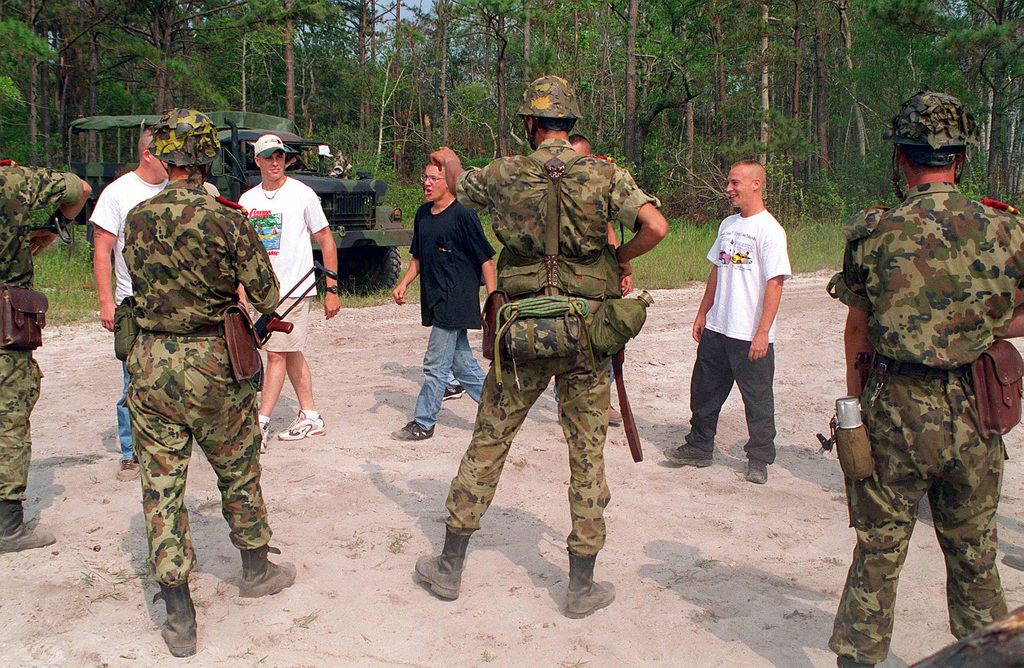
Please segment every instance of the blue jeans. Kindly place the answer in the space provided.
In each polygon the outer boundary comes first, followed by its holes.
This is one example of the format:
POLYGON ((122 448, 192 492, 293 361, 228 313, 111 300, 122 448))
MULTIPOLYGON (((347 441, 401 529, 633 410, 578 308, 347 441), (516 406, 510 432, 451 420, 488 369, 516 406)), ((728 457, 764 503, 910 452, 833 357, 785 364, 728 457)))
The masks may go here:
POLYGON ((129 411, 125 404, 127 396, 129 382, 130 378, 127 369, 126 363, 122 363, 124 384, 123 395, 116 405, 116 409, 118 428, 118 434, 121 451, 121 461, 133 460, 133 445, 129 411))
POLYGON ((431 330, 423 363, 425 379, 417 400, 413 419, 424 429, 431 429, 436 423, 449 377, 453 376, 476 402, 480 401, 485 374, 474 356, 469 344, 466 330, 455 330, 434 326, 431 330))

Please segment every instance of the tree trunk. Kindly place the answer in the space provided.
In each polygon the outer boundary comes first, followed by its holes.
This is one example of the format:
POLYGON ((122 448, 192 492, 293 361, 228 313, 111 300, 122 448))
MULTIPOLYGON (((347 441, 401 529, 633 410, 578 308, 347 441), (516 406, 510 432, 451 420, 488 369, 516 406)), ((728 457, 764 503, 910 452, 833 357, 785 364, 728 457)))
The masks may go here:
POLYGON ((988 156, 987 195, 997 199, 1004 196, 1002 189, 1004 182, 1002 171, 1003 155, 1005 135, 1005 113, 1003 100, 1004 96, 1002 90, 992 87, 992 98, 990 136, 988 148, 988 156))
POLYGON ((636 155, 636 123, 637 103, 636 99, 637 79, 637 68, 636 47, 638 23, 638 0, 629 0, 628 7, 627 48, 627 59, 625 88, 624 151, 627 161, 634 162, 636 155))
POLYGON ((531 83, 530 70, 531 46, 531 17, 527 10, 523 20, 523 36, 524 50, 523 81, 527 84, 531 83))
MULTIPOLYGON (((724 147, 728 140, 728 130, 725 110, 726 76, 723 57, 721 53, 723 43, 722 26, 722 17, 715 15, 712 27, 712 43, 715 48, 713 63, 715 87, 714 96, 714 111, 716 126, 716 138, 718 147, 724 147)), ((725 157, 720 155, 718 159, 719 166, 724 170, 726 166, 725 157)))
POLYGON ((820 26, 816 30, 815 39, 815 98, 814 112, 816 136, 818 145, 818 172, 826 172, 829 167, 829 159, 827 125, 827 114, 825 88, 826 83, 825 66, 824 34, 820 26))
POLYGON ((691 100, 685 104, 685 141, 684 164, 687 176, 690 177, 693 171, 694 147, 694 102, 691 100))
POLYGON ((450 117, 448 89, 448 71, 449 57, 447 25, 448 21, 447 13, 448 5, 447 1, 439 1, 437 5, 440 39, 439 49, 440 47, 441 65, 440 80, 442 104, 442 145, 448 145, 450 141, 450 131, 449 127, 450 117))
MULTIPOLYGON (((852 56, 852 37, 848 17, 848 0, 838 0, 836 4, 840 19, 840 27, 845 46, 844 51, 845 60, 848 72, 854 73, 854 66, 852 56)), ((851 91, 854 121, 856 132, 856 140, 858 152, 862 159, 866 156, 866 132, 862 110, 856 97, 851 91)))
POLYGON ((507 46, 507 37, 505 31, 505 16, 500 14, 497 18, 497 83, 497 114, 496 125, 498 140, 497 144, 498 157, 508 155, 508 133, 506 127, 506 90, 505 71, 506 61, 505 54, 507 46))
MULTIPOLYGON (((802 32, 800 0, 794 0, 793 40, 794 60, 794 69, 791 107, 793 123, 802 135, 801 124, 801 93, 803 62, 802 45, 802 32)), ((792 167, 794 179, 800 179, 804 171, 801 161, 796 155, 792 155, 792 167)))
MULTIPOLYGON (((285 22, 284 47, 285 75, 285 94, 286 116, 288 120, 294 122, 295 118, 295 74, 294 51, 294 26, 293 21, 289 20, 285 22)), ((284 0, 284 7, 286 11, 290 10, 292 7, 293 0, 284 0)))
POLYGON ((247 79, 246 81, 247 63, 246 38, 243 34, 241 42, 241 70, 240 74, 241 82, 241 109, 244 114, 247 110, 247 79))
POLYGON ((770 110, 769 81, 769 67, 768 60, 769 38, 768 34, 769 26, 769 6, 765 1, 762 5, 762 23, 761 56, 762 61, 761 72, 760 90, 761 104, 760 141, 762 148, 759 154, 759 159, 762 164, 767 164, 768 156, 767 150, 769 137, 768 138, 769 126, 768 121, 770 110))

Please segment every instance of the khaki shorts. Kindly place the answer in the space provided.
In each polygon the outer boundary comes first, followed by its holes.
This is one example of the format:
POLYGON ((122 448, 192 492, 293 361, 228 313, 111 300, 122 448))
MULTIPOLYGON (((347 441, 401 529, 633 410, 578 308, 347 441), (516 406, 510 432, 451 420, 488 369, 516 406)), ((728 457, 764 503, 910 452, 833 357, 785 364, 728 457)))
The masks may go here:
POLYGON ((310 312, 313 296, 308 296, 297 300, 289 298, 279 306, 278 312, 282 313, 297 301, 301 302, 283 319, 295 325, 292 332, 287 334, 283 332, 274 332, 270 337, 268 342, 264 348, 266 351, 282 353, 289 352, 300 352, 304 349, 309 330, 310 312))

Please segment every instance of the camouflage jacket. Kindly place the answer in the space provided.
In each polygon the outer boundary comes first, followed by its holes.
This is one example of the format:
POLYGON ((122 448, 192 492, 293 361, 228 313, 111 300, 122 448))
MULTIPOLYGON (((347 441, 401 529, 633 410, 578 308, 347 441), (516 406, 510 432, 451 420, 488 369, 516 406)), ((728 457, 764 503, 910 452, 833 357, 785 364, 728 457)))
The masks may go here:
POLYGON ((897 360, 918 363, 938 368, 953 368, 973 362, 993 341, 997 331, 1011 320, 1016 292, 1024 288, 1024 228, 1018 218, 964 197, 952 183, 928 183, 910 189, 904 202, 890 210, 872 209, 855 215, 846 225, 847 244, 842 272, 835 276, 828 287, 831 294, 849 306, 869 312, 869 339, 876 352, 897 360))
MULTIPOLYGON (((512 156, 498 159, 481 169, 470 169, 459 176, 456 189, 457 199, 468 207, 489 212, 493 229, 504 247, 498 261, 498 287, 508 290, 509 266, 522 266, 544 258, 547 209, 545 202, 548 180, 541 163, 524 156, 512 156)), ((607 242, 607 224, 616 220, 635 230, 638 210, 648 202, 660 207, 660 202, 637 187, 631 176, 610 161, 587 155, 571 166, 560 181, 562 204, 560 214, 559 257, 584 263, 595 263, 602 259, 613 262, 607 242)), ((567 140, 557 138, 543 141, 538 150, 566 161, 575 154, 567 140)), ((615 276, 601 282, 608 283, 605 294, 617 294, 617 269, 610 269, 615 276)))
POLYGON ((237 301, 237 285, 243 285, 253 306, 262 313, 271 314, 279 299, 279 286, 267 254, 254 229, 242 213, 218 202, 199 185, 183 180, 169 182, 164 191, 132 209, 126 217, 126 236, 123 254, 134 288, 139 326, 143 329, 184 334, 221 322, 226 307, 237 301))
POLYGON ((28 227, 34 224, 31 213, 37 209, 48 209, 77 202, 82 197, 83 187, 81 180, 74 174, 43 169, 13 166, 0 167, 0 283, 25 288, 32 288, 33 268, 28 227))

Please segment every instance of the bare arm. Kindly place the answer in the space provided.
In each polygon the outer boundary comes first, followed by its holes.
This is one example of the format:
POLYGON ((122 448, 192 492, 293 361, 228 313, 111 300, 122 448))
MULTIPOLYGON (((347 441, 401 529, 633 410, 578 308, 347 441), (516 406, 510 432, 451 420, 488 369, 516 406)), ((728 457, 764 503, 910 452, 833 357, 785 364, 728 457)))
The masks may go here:
MULTIPOLYGON (((312 235, 320 247, 325 268, 337 275, 338 263, 336 246, 329 227, 325 227, 312 235)), ((329 319, 335 316, 340 310, 340 300, 339 295, 327 292, 324 299, 325 318, 329 319)), ((337 281, 329 277, 325 277, 326 286, 337 286, 337 281)))
POLYGON ((93 270, 100 306, 100 317, 102 326, 109 331, 113 331, 115 303, 112 292, 111 275, 112 268, 111 258, 117 239, 115 235, 95 225, 94 238, 93 270))
POLYGON ((482 264, 482 272, 486 290, 488 295, 496 290, 496 276, 495 263, 493 259, 490 259, 482 264))
POLYGON ((714 265, 711 270, 706 285, 705 291, 698 309, 698 312, 693 325, 692 334, 693 339, 699 344, 706 322, 706 316, 714 302, 717 285, 717 271, 718 267, 714 265))
POLYGON ((768 280, 763 297, 761 316, 748 354, 749 360, 756 360, 766 356, 769 344, 769 334, 780 304, 784 280, 784 276, 777 276, 768 280))
POLYGON ((668 222, 657 208, 652 203, 646 203, 639 210, 637 218, 640 223, 640 229, 634 237, 624 244, 618 247, 616 255, 620 271, 620 279, 633 273, 629 262, 651 250, 666 236, 668 229, 668 222))
POLYGON ((846 363, 847 394, 851 396, 859 396, 862 390, 860 372, 855 366, 860 353, 870 354, 874 352, 873 348, 868 339, 868 332, 869 312, 851 307, 848 314, 844 334, 844 340, 846 363))
POLYGON ((408 287, 414 279, 418 276, 420 268, 419 260, 412 256, 408 269, 405 274, 397 286, 393 289, 393 298, 397 304, 402 305, 406 303, 405 296, 408 287))

